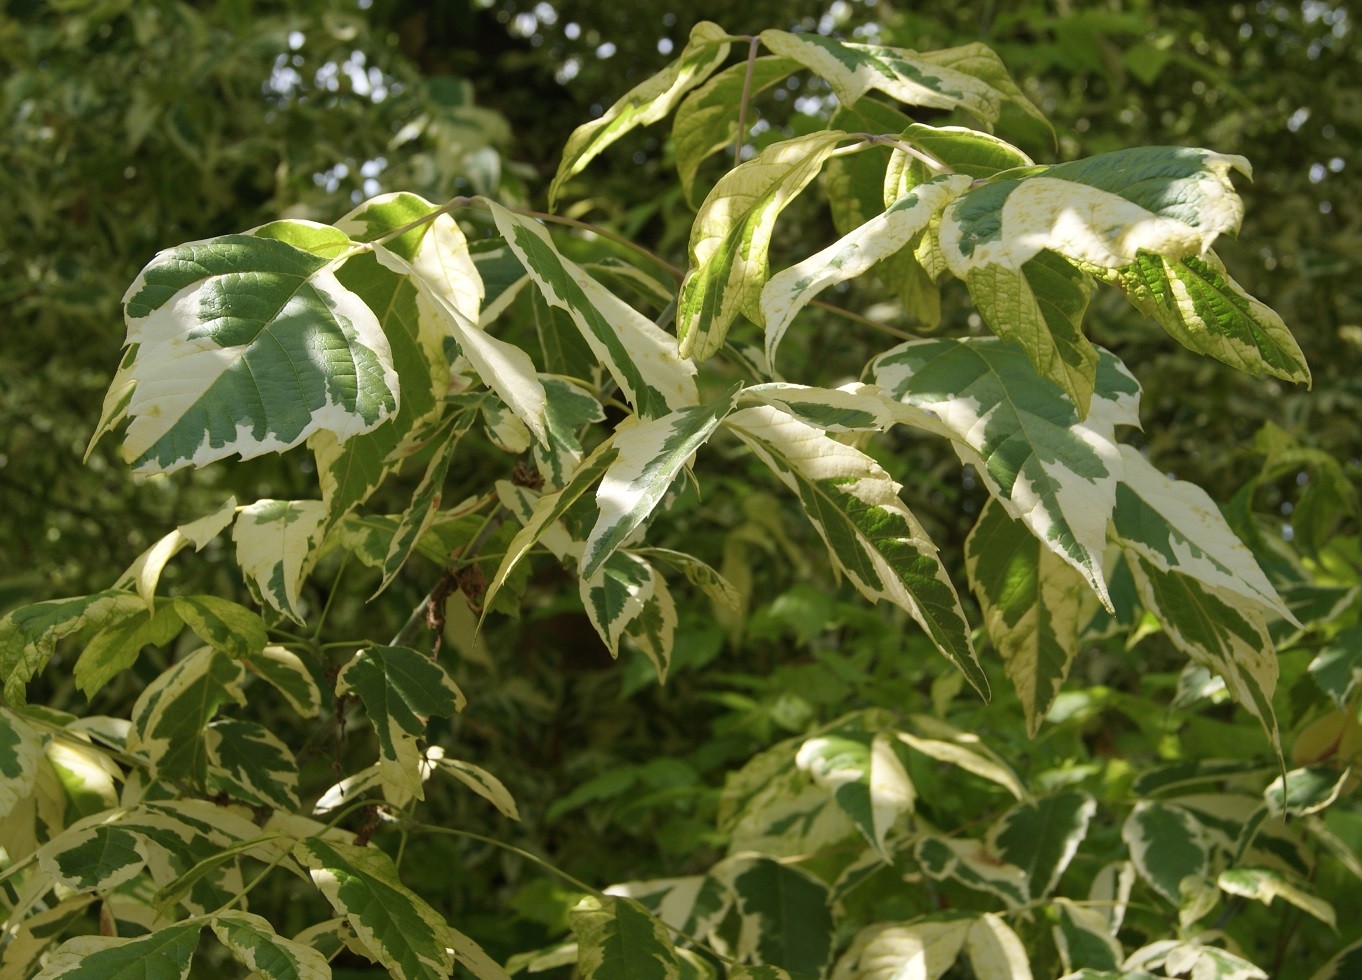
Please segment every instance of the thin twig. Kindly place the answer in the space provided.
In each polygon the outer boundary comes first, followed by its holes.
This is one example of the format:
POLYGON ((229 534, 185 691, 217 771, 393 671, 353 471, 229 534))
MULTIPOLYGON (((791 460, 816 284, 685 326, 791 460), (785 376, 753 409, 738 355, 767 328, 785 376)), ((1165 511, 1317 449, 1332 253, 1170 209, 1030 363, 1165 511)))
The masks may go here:
POLYGON ((758 51, 759 39, 756 35, 750 38, 749 50, 741 95, 736 137, 734 147, 734 167, 741 163, 741 155, 746 133, 746 121, 748 112, 755 61, 758 51))

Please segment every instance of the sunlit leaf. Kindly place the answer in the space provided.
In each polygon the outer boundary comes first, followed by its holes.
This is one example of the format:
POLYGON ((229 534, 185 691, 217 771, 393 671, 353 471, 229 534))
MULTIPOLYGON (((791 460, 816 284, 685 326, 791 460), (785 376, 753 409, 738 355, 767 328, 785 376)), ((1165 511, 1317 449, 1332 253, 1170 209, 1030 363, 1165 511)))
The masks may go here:
POLYGON ((188 976, 204 923, 200 920, 189 920, 134 938, 107 936, 82 936, 68 940, 54 952, 38 976, 42 980, 164 980, 183 980, 188 976))
POLYGON ((214 914, 210 922, 213 932, 244 966, 266 980, 329 980, 331 972, 326 956, 310 946, 279 936, 266 918, 243 911, 229 910, 214 914))
POLYGON ((1165 898, 1176 906, 1182 905, 1184 882, 1190 887, 1207 876, 1210 870, 1210 848, 1205 829, 1186 809, 1168 804, 1142 800, 1134 808, 1122 827, 1122 836, 1129 849, 1131 858, 1140 875, 1165 898))
POLYGON ((663 924, 637 903, 627 898, 587 896, 571 912, 571 925, 578 942, 577 972, 585 980, 680 980, 680 968, 670 934, 663 924))
POLYGON ((242 508, 233 529, 236 554, 248 587, 256 598, 299 623, 305 621, 300 599, 301 585, 316 561, 327 519, 327 507, 320 501, 262 499, 242 508))

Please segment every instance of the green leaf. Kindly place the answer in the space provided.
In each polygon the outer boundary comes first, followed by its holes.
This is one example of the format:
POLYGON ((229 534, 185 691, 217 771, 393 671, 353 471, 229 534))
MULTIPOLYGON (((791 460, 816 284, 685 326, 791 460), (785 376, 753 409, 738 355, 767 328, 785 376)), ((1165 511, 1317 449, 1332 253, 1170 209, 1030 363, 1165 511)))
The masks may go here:
POLYGON ((316 431, 331 431, 339 441, 373 429, 397 413, 399 385, 387 339, 371 308, 337 279, 332 262, 277 240, 246 235, 230 235, 163 251, 143 270, 124 297, 129 344, 139 345, 128 379, 135 386, 125 412, 131 419, 125 438, 124 457, 140 472, 167 472, 189 465, 199 466, 238 453, 244 458, 293 448, 316 431))
POLYGON ((1122 461, 1113 430, 1117 424, 1138 425, 1138 384, 1116 357, 1104 352, 1099 360, 1096 391, 1087 419, 1080 420, 1075 406, 1057 386, 1039 377, 1019 347, 987 338, 914 341, 890 350, 872 362, 876 382, 905 403, 936 414, 951 433, 953 445, 962 462, 974 465, 989 491, 1013 517, 1021 520, 1044 544, 1076 569, 1109 609, 1110 600, 1102 569, 1108 523, 1115 506, 1122 461))
POLYGON ((939 241, 950 272, 967 281, 972 270, 995 265, 1016 272, 1046 248, 1084 267, 1114 271, 1132 264, 1142 249, 1175 260, 1204 253, 1219 235, 1236 231, 1243 216, 1242 204, 1229 179, 1231 169, 1249 174, 1247 160, 1202 149, 1179 147, 1137 147, 1049 167, 1039 172, 990 180, 957 199, 943 214, 939 241))
POLYGON ((760 325, 762 318, 759 295, 768 277, 768 251, 775 221, 782 210, 814 179, 823 164, 849 135, 839 131, 821 131, 772 144, 752 159, 725 173, 704 201, 692 227, 689 250, 691 265, 682 284, 675 316, 681 356, 707 359, 722 347, 726 334, 740 312, 760 325))
POLYGON ((192 919, 182 923, 173 923, 146 935, 131 939, 107 936, 81 936, 64 942, 52 955, 38 977, 42 980, 169 980, 184 980, 189 974, 194 953, 198 945, 203 922, 192 919))
POLYGON ((1308 670, 1315 682, 1334 702, 1342 710, 1362 680, 1362 625, 1354 625, 1342 631, 1323 647, 1310 663, 1308 670))
POLYGON ((254 805, 286 810, 296 810, 299 805, 297 793, 298 775, 297 762, 288 747, 266 727, 252 722, 220 718, 208 726, 206 733, 208 768, 207 790, 211 793, 221 792, 232 798, 254 805))
POLYGON ((300 841, 293 851, 295 858, 311 871, 312 880, 338 913, 344 915, 361 943, 377 961, 403 980, 442 980, 454 970, 447 926, 442 917, 427 903, 401 883, 391 858, 378 850, 315 837, 300 841))
POLYGON ((173 601, 175 612, 200 640, 212 647, 240 660, 250 659, 260 653, 268 641, 265 624, 259 615, 233 601, 210 595, 195 596, 178 596, 173 601))
POLYGON ((402 805, 413 798, 424 799, 420 769, 422 757, 417 742, 425 736, 427 722, 432 715, 449 717, 463 709, 466 699, 445 670, 436 660, 409 648, 388 646, 361 649, 338 674, 336 689, 338 695, 352 693, 362 701, 379 740, 380 768, 385 798, 396 805, 402 805))
POLYGON ((37 775, 38 766, 44 755, 44 739, 40 732, 13 712, 0 708, 0 820, 8 816, 18 803, 32 792, 37 775))
POLYGON ((908 774, 892 746, 892 734, 880 732, 869 739, 830 734, 811 738, 801 746, 796 757, 796 765, 811 776, 817 784, 831 791, 837 804, 851 819, 863 836, 886 862, 893 860, 886 843, 887 834, 902 815, 912 811, 916 794, 908 774))
POLYGON ((763 857, 743 857, 722 865, 720 875, 736 896, 739 930, 735 954, 741 960, 778 966, 793 974, 821 975, 830 956, 833 925, 828 889, 823 882, 800 868, 763 857))
POLYGON ((155 593, 161 573, 169 560, 186 547, 192 544, 197 552, 219 535, 232 522, 237 504, 234 496, 228 498, 217 510, 196 520, 180 526, 163 537, 134 561, 132 565, 118 577, 115 587, 121 589, 134 588, 143 599, 150 613, 154 610, 155 593))
POLYGON ((796 34, 768 29, 761 34, 762 43, 774 53, 794 59, 829 82, 842 105, 851 106, 870 90, 879 91, 902 103, 946 110, 960 108, 990 125, 997 121, 1004 103, 1011 103, 1048 126, 1044 117, 1014 83, 993 51, 979 43, 925 53, 900 48, 843 42, 811 32, 796 34))
POLYGON ((564 309, 599 362, 604 364, 638 414, 644 418, 654 418, 697 403, 694 364, 678 356, 675 339, 642 314, 614 295, 579 267, 560 254, 542 225, 488 201, 498 229, 527 270, 548 306, 564 309))
POLYGON ((261 651, 246 658, 244 665, 247 670, 275 688, 296 712, 305 717, 315 717, 321 710, 321 696, 316 682, 311 673, 298 655, 284 647, 276 645, 267 645, 261 651))
POLYGON ((909 923, 878 923, 858 933, 832 973, 833 980, 897 980, 908 977, 937 980, 952 967, 963 948, 975 919, 958 914, 934 919, 919 919, 909 923))
POLYGON ((326 504, 312 500, 280 500, 262 499, 242 508, 232 529, 237 558, 249 588, 258 601, 265 603, 302 625, 304 614, 300 605, 300 592, 303 581, 315 563, 328 520, 326 504))
POLYGON ((588 896, 580 901, 571 912, 571 925, 578 942, 577 972, 586 980, 680 980, 680 965, 667 928, 639 904, 627 898, 608 896, 602 897, 588 896))
POLYGON ((171 666, 144 689, 133 707, 126 750, 146 757, 158 778, 187 780, 200 787, 206 781, 208 763, 207 726, 219 707, 227 702, 246 703, 240 687, 246 673, 240 663, 211 648, 200 648, 171 666))
POLYGON ((183 629, 184 624, 174 601, 163 603, 152 612, 117 621, 96 633, 85 645, 72 671, 77 687, 87 698, 92 696, 111 680, 134 664, 145 646, 164 647, 171 643, 183 629))
POLYGON ((1048 897, 1087 834, 1089 823, 1096 812, 1096 802, 1084 792, 1066 791, 1035 800, 1017 803, 993 824, 986 837, 987 846, 1006 861, 1023 869, 1028 879, 1030 896, 1035 900, 1048 897))
POLYGON ((686 98, 677 109, 672 129, 675 163, 682 187, 688 200, 694 201, 694 184, 700 164, 709 156, 733 145, 737 137, 739 109, 745 90, 749 100, 778 84, 800 67, 794 60, 778 57, 760 57, 733 65, 717 74, 686 98))
POLYGON ((712 601, 735 611, 741 607, 741 597, 734 585, 710 565, 691 555, 664 548, 649 547, 632 549, 632 553, 656 563, 667 565, 682 572, 690 583, 698 588, 712 601))
POLYGON ((826 248, 771 278, 762 289, 760 299, 761 315, 766 331, 766 354, 769 364, 774 365, 776 349, 796 314, 820 292, 829 286, 859 277, 880 261, 901 251, 926 228, 928 221, 947 204, 970 186, 969 177, 955 175, 940 178, 919 186, 894 202, 885 210, 826 248))
POLYGON ((1002 918, 987 911, 972 923, 966 936, 964 947, 977 980, 1031 980, 1032 975, 1027 951, 1021 940, 1002 918))
POLYGON ((655 123, 668 115, 684 95, 707 79, 727 59, 731 37, 713 22, 701 21, 692 28, 688 42, 676 59, 663 70, 628 91, 598 118, 577 128, 569 138, 564 148, 562 159, 548 190, 549 208, 554 207, 566 182, 608 146, 633 129, 655 123))
POLYGON ((913 854, 925 875, 937 880, 954 880, 969 888, 995 896, 1012 908, 1026 904, 1030 898, 1027 872, 1003 859, 982 842, 963 838, 950 838, 925 835, 917 839, 913 854))
POLYGON ((647 518, 660 501, 681 469, 708 439, 720 423, 735 407, 739 389, 736 385, 723 397, 709 404, 681 409, 664 416, 625 427, 617 427, 614 443, 615 458, 601 479, 596 496, 600 514, 587 539, 581 569, 583 578, 594 577, 606 561, 647 518))
POLYGON ((1188 810, 1177 806, 1153 801, 1139 801, 1122 827, 1122 836, 1129 849, 1132 861, 1141 876, 1165 898, 1176 906, 1182 906, 1185 880, 1188 888, 1200 883, 1209 874, 1211 847, 1205 828, 1188 810))
POLYGON ((267 919, 244 911, 230 910, 214 914, 210 922, 213 932, 245 967, 266 980, 330 980, 331 970, 326 957, 310 946, 279 936, 267 919))
POLYGON ((60 640, 83 630, 93 633, 137 616, 146 609, 137 594, 122 590, 110 589, 87 596, 51 600, 20 607, 0 618, 0 676, 4 684, 4 698, 11 704, 22 704, 25 699, 25 684, 45 667, 60 640))
POLYGON ((1185 347, 1210 356, 1256 377, 1270 375, 1284 380, 1310 384, 1311 372, 1297 343, 1278 313, 1244 291, 1226 272, 1219 258, 1211 251, 1171 260, 1152 251, 1141 250, 1130 264, 1112 272, 1106 277, 1122 290, 1135 307, 1152 318, 1185 347))
POLYGON ((1220 888, 1230 894, 1253 899, 1268 905, 1278 898, 1308 913, 1332 928, 1336 928, 1336 915, 1332 905, 1310 891, 1305 885, 1292 881, 1280 872, 1272 869, 1239 867, 1227 869, 1221 872, 1217 882, 1220 888))
POLYGON ((983 319, 998 337, 1020 344, 1039 375, 1056 383, 1076 406, 1081 417, 1087 415, 1096 382, 1098 352, 1084 335, 1081 323, 1093 289, 1090 277, 1053 252, 1042 251, 1015 270, 997 264, 971 268, 966 279, 970 294, 983 319))
POLYGON ((1057 697, 1078 651, 1080 612, 1089 590, 1080 574, 1041 543, 1021 522, 1011 519, 998 501, 988 500, 965 544, 966 572, 984 615, 984 625, 992 642, 1001 654, 1007 674, 1019 694, 1030 737, 1035 737, 1044 718, 1057 697))

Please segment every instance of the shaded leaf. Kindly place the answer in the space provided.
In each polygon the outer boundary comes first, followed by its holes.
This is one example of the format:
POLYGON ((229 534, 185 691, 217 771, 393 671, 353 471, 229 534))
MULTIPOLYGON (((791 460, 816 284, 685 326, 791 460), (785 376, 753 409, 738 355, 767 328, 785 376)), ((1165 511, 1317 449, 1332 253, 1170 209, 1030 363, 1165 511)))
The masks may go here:
POLYGON ((680 980, 680 966, 668 931, 662 923, 637 903, 627 898, 587 896, 571 912, 571 925, 578 942, 577 971, 584 980, 680 980))

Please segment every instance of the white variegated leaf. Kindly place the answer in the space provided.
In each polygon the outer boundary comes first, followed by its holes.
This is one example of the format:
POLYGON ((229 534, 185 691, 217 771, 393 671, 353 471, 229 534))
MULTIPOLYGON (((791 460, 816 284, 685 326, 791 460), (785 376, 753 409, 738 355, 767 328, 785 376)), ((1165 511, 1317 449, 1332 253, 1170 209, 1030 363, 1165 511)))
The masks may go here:
POLYGON ((233 529, 237 558, 248 587, 257 599, 299 623, 305 622, 300 601, 300 592, 303 581, 315 563, 327 523, 327 507, 320 501, 263 499, 241 508, 233 529))
POLYGON ((48 959, 36 980, 100 980, 136 976, 154 977, 159 980, 188 978, 204 921, 195 919, 179 922, 135 938, 108 936, 81 936, 65 941, 48 959))
POLYGON ((1132 862, 1142 877, 1165 898, 1177 907, 1184 902, 1184 893, 1196 886, 1210 871, 1211 846, 1204 827, 1187 809, 1173 805, 1151 801, 1140 801, 1134 808, 1122 827, 1122 836, 1129 849, 1132 862))
POLYGON ((7 817, 19 801, 32 791, 37 775, 38 764, 43 758, 44 738, 40 732, 13 712, 0 707, 0 819, 7 817))
POLYGON ((1263 868, 1230 868, 1220 873, 1217 883, 1222 890, 1230 894, 1253 899, 1268 905, 1278 898, 1308 913, 1332 928, 1336 927, 1336 914, 1333 906, 1327 901, 1316 895, 1304 884, 1293 881, 1281 872, 1263 868))
POLYGON ((963 947, 974 920, 970 917, 956 915, 939 919, 918 920, 908 923, 880 923, 859 932, 832 972, 832 980, 937 980, 953 966, 963 947))
POLYGON ((279 936, 266 918, 242 911, 228 910, 215 913, 210 921, 211 928, 217 937, 245 967, 264 980, 329 980, 331 973, 326 957, 311 946, 279 936))
POLYGON ((1029 894, 1036 899, 1046 898, 1056 885, 1087 833, 1090 821, 1096 812, 1096 803, 1089 795, 1078 791, 1065 791, 1037 799, 1018 803, 1001 816, 990 828, 986 838, 987 847, 1006 861, 1023 869, 1027 873, 1029 894))
POLYGON ((733 891, 739 923, 735 953, 740 960, 762 964, 778 964, 795 975, 822 976, 831 953, 833 923, 828 886, 821 880, 801 867, 756 855, 735 855, 714 868, 712 874, 733 891))
POLYGON ((116 588, 134 588, 143 599, 149 610, 153 610, 156 588, 162 571, 169 560, 180 551, 191 545, 198 551, 219 534, 232 522, 236 508, 236 497, 229 497, 217 510, 196 520, 180 526, 163 537, 135 560, 131 566, 120 575, 115 585, 116 588))
POLYGON ((886 861, 893 860, 886 843, 887 834, 900 817, 912 810, 916 795, 911 780, 894 750, 891 733, 881 732, 868 739, 829 734, 815 737, 803 743, 796 757, 796 765, 811 776, 817 784, 832 792, 835 803, 845 811, 878 854, 886 861))
POLYGON ((498 228, 549 305, 565 310, 598 360, 605 365, 639 415, 651 419, 697 403, 695 364, 678 356, 675 339, 642 314, 610 292, 578 266, 560 254, 542 225, 488 201, 498 228))
POLYGON ((721 66, 727 57, 732 37, 712 22, 701 21, 692 28, 688 42, 674 61, 661 71, 631 89, 596 119, 577 128, 569 138, 564 148, 562 159, 548 191, 550 208, 556 203, 566 182, 608 146, 633 129, 651 124, 666 117, 686 93, 702 83, 721 66))
POLYGON ((269 640, 265 624, 258 614, 239 604, 215 595, 195 595, 191 596, 177 596, 172 600, 174 612, 202 642, 239 660, 247 660, 259 654, 269 640))
POLYGON ((977 980, 1031 980, 1032 975, 1028 953, 1020 937, 997 914, 986 912, 972 923, 965 938, 964 949, 977 980))
POLYGON ((899 730, 897 737, 912 749, 935 760, 955 766, 1003 787, 1019 800, 1029 800, 1030 794, 1012 769, 976 735, 959 731, 937 721, 935 725, 927 725, 937 720, 919 715, 914 721, 916 727, 928 729, 921 735, 899 730))
POLYGON ((471 973, 475 980, 510 980, 510 976, 477 942, 452 927, 446 926, 446 933, 450 942, 450 949, 456 961, 471 973))
MULTIPOLYGON (((432 746, 426 753, 426 761, 437 771, 445 772, 493 804, 499 812, 511 819, 520 820, 519 811, 513 798, 505 786, 496 776, 479 766, 462 760, 447 758, 438 746, 432 746)), ((319 812, 322 805, 319 801, 318 806, 319 812)))
POLYGON ((1186 941, 1173 939, 1155 941, 1131 954, 1121 966, 1122 974, 1151 975, 1147 972, 1162 968, 1165 976, 1188 976, 1201 980, 1269 980, 1269 975, 1246 959, 1223 948, 1194 940, 1186 941))
POLYGON ((733 893, 712 875, 696 875, 687 877, 627 882, 613 885, 605 890, 606 894, 630 898, 644 906, 671 928, 705 942, 721 923, 731 907, 734 899, 733 893))
POLYGON ((241 687, 245 674, 243 665, 221 652, 205 646, 182 658, 161 674, 142 691, 133 707, 126 745, 127 751, 146 758, 157 778, 189 780, 198 785, 205 784, 208 764, 207 726, 220 706, 227 703, 246 703, 241 687))
POLYGON ((1073 971, 1085 967, 1116 972, 1125 956, 1108 920, 1101 911, 1057 897, 1050 904, 1054 917, 1052 933, 1066 971, 1073 971))
POLYGON ((835 389, 780 382, 771 382, 742 388, 740 403, 754 402, 774 407, 807 425, 829 432, 881 431, 899 423, 909 424, 949 439, 952 433, 934 413, 897 400, 878 386, 852 382, 835 389))
POLYGON ((1044 544, 1080 572, 1101 601, 1111 608, 1102 566, 1108 527, 1124 462, 1113 433, 1117 424, 1138 425, 1138 384, 1116 357, 1104 351, 1099 360, 1096 390, 1087 418, 1080 420, 1075 406, 1058 387, 1037 375, 1022 349, 990 338, 913 341, 882 354, 874 363, 875 382, 903 401, 937 415, 949 432, 960 460, 975 466, 989 491, 1044 544))
POLYGON ((824 162, 849 135, 839 131, 820 131, 771 145, 721 178, 702 204, 693 225, 689 246, 690 268, 682 284, 676 314, 680 354, 705 359, 721 348, 729 328, 740 313, 761 324, 761 291, 768 277, 768 249, 777 216, 813 180, 824 162))
POLYGON ((819 252, 774 276, 762 288, 760 298, 761 315, 766 331, 765 349, 769 365, 774 365, 777 348, 797 313, 825 288, 861 276, 882 259, 899 252, 924 230, 931 218, 970 186, 972 180, 963 174, 941 177, 910 190, 879 214, 819 252))
POLYGON ((937 558, 937 549, 899 497, 900 486, 868 456, 769 406, 742 409, 727 418, 726 424, 765 462, 785 485, 795 492, 838 567, 870 601, 886 600, 904 609, 917 620, 938 647, 963 673, 980 694, 988 696, 988 682, 978 664, 970 638, 970 630, 949 577, 937 558))
MULTIPOLYGON (((676 607, 666 580, 650 564, 649 568, 653 579, 652 590, 639 613, 626 625, 626 638, 645 654, 653 665, 661 683, 665 683, 670 665, 678 622, 676 607)), ((630 557, 638 557, 631 552, 630 557)))
POLYGON ((4 699, 12 704, 22 704, 25 699, 25 687, 29 680, 45 667, 61 640, 80 631, 94 633, 146 614, 145 606, 139 596, 126 590, 108 589, 91 595, 50 600, 19 607, 0 617, 0 680, 4 680, 4 699))
POLYGON ((668 931, 662 922, 629 898, 609 896, 601 898, 589 896, 580 901, 571 912, 571 924, 578 943, 577 973, 584 980, 681 980, 680 965, 668 931))
POLYGON ((657 563, 668 565, 684 574, 689 582, 703 592, 712 601, 735 611, 741 607, 741 597, 735 586, 714 568, 692 555, 664 548, 649 547, 630 549, 634 554, 657 563))
POLYGON ((1011 908, 1026 904, 1031 898, 1026 871, 1004 860, 981 842, 964 838, 947 838, 926 834, 918 839, 913 851, 915 859, 925 874, 937 880, 954 880, 967 887, 990 894, 1000 899, 1011 908))
POLYGON ((298 767, 292 751, 268 729, 256 723, 232 719, 219 719, 208 726, 205 739, 208 764, 207 790, 211 793, 225 793, 228 797, 254 805, 284 810, 297 809, 298 767))
POLYGON ((244 665, 248 671, 275 688, 285 699, 294 710, 304 717, 315 717, 321 710, 320 691, 310 671, 298 655, 284 647, 272 644, 266 646, 259 652, 246 658, 244 665))

